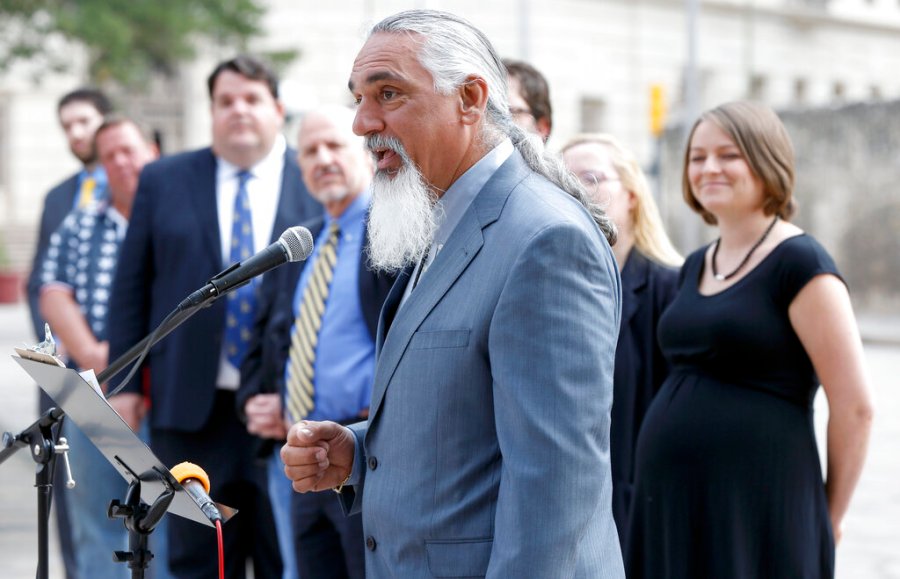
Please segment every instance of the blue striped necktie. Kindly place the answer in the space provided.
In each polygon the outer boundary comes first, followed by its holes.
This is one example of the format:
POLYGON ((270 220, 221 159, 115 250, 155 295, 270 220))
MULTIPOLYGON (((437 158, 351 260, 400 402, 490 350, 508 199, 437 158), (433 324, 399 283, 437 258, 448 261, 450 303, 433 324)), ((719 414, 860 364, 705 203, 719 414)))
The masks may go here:
MULTIPOLYGON (((246 354, 257 305, 257 279, 250 280, 252 281, 228 294, 225 337, 226 355, 231 364, 239 368, 246 354)), ((254 254, 254 242, 251 210, 247 190, 247 183, 252 176, 248 170, 242 170, 237 175, 239 182, 234 207, 230 254, 230 263, 235 263, 246 260, 254 254)))

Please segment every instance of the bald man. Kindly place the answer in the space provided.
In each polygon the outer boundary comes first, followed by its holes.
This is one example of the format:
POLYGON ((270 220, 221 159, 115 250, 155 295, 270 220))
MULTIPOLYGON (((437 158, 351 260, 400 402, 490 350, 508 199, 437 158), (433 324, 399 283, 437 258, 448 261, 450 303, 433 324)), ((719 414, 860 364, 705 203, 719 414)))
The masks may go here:
MULTIPOLYGON (((261 309, 243 372, 237 403, 246 416, 248 432, 266 439, 284 441, 289 425, 301 419, 328 420, 347 424, 367 417, 375 364, 375 339, 378 315, 394 277, 368 270, 364 253, 373 163, 360 138, 352 133, 353 112, 345 107, 326 106, 305 114, 298 135, 298 160, 308 192, 327 209, 324 217, 307 224, 316 238, 314 254, 305 262, 287 265, 268 274, 261 293, 261 309), (299 320, 310 316, 318 318, 318 332, 305 332, 299 320), (331 284, 319 285, 322 261, 329 261, 331 284), (323 311, 311 310, 307 302, 324 304, 323 311), (312 354, 312 359, 302 357, 300 350, 312 354), (301 366, 309 374, 300 378, 301 366)), ((276 451, 270 459, 270 494, 278 523, 283 557, 296 557, 299 576, 305 579, 365 577, 361 516, 345 517, 336 496, 294 494, 276 451), (289 512, 290 520, 279 517, 289 512)), ((273 446, 266 445, 266 455, 273 446)))

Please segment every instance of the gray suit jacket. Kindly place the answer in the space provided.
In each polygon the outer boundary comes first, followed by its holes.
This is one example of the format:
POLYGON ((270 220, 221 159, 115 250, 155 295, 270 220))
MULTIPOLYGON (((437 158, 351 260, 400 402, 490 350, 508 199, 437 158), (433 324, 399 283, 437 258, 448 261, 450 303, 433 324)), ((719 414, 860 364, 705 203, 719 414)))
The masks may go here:
POLYGON ((488 181, 402 308, 393 316, 409 276, 408 270, 396 283, 382 312, 378 342, 379 353, 369 421, 352 427, 357 437, 357 468, 363 479, 344 500, 353 511, 362 507, 367 547, 367 576, 375 577, 619 578, 625 576, 612 514, 609 436, 613 365, 620 315, 620 281, 610 248, 585 211, 567 195, 528 169, 517 152, 488 181))

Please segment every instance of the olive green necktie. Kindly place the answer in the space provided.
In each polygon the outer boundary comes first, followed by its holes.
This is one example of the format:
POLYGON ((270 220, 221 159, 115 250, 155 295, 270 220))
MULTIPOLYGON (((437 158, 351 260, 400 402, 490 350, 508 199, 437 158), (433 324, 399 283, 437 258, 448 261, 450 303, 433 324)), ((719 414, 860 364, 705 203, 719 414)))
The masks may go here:
POLYGON ((289 353, 289 368, 287 388, 287 408, 290 419, 295 422, 306 418, 315 406, 314 383, 315 358, 319 332, 326 305, 337 257, 336 249, 340 233, 338 225, 335 220, 331 225, 326 243, 319 252, 303 294, 299 314, 295 320, 289 353))

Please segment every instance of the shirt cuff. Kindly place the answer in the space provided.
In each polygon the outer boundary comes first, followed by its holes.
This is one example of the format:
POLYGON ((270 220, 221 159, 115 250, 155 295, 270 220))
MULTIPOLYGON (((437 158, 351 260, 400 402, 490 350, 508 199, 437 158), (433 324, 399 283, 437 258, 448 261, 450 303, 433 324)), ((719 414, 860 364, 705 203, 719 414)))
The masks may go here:
POLYGON ((353 435, 354 445, 354 458, 351 471, 349 478, 345 484, 349 486, 355 486, 360 483, 365 471, 365 455, 363 446, 358 434, 355 429, 351 428, 350 429, 353 435))
POLYGON ((47 291, 60 290, 64 291, 70 294, 74 294, 74 290, 73 286, 65 282, 58 280, 52 280, 43 283, 40 287, 40 293, 43 293, 47 291))

